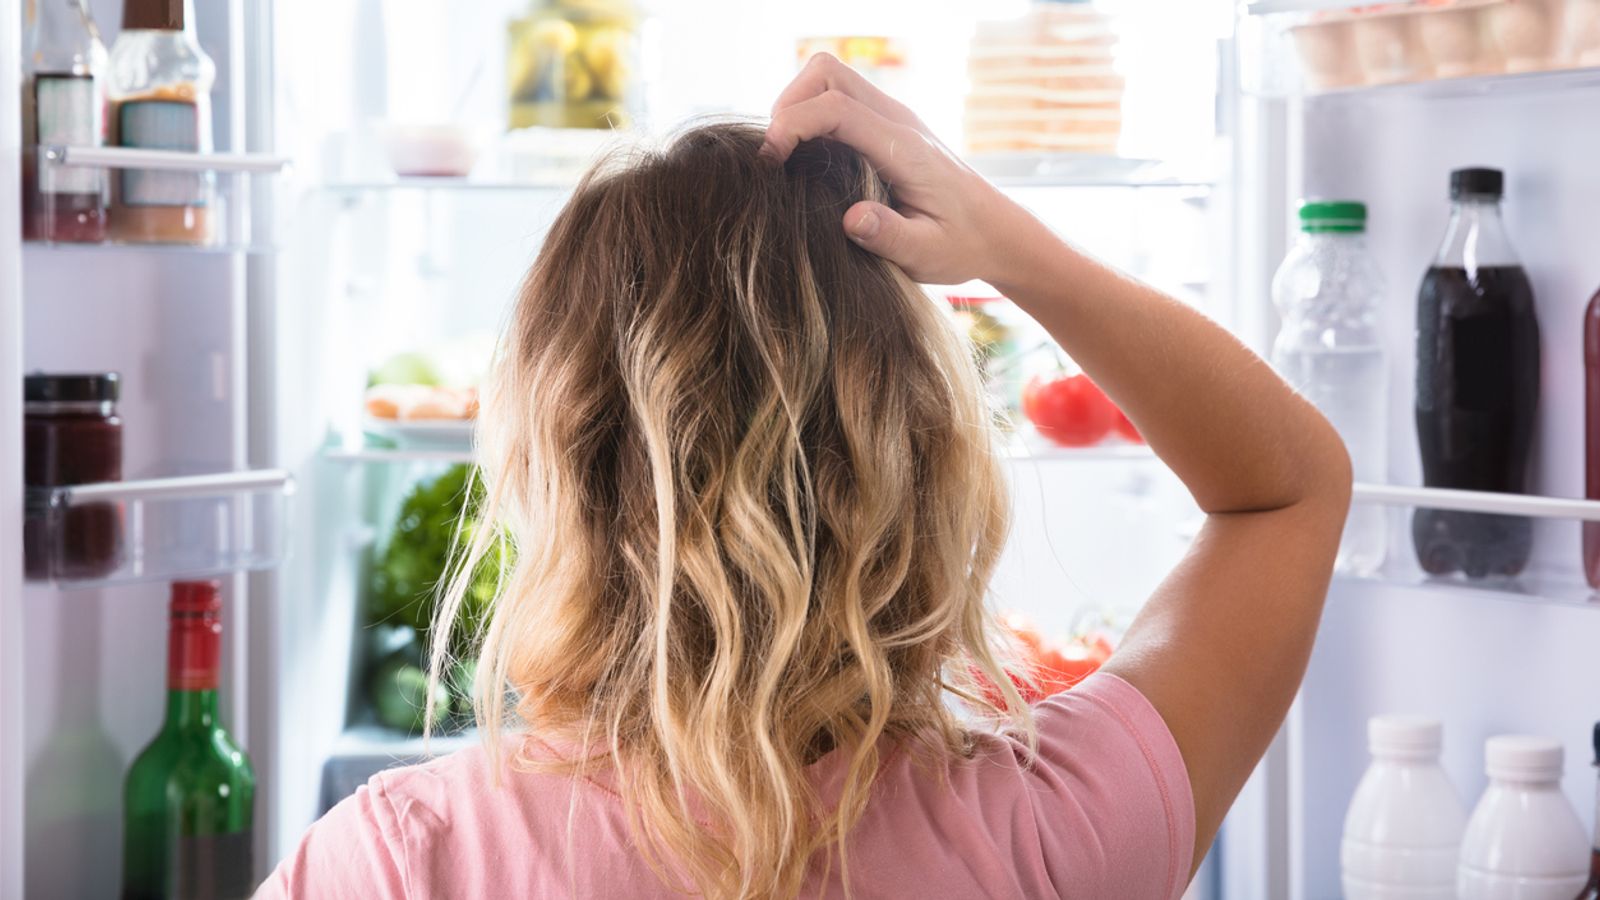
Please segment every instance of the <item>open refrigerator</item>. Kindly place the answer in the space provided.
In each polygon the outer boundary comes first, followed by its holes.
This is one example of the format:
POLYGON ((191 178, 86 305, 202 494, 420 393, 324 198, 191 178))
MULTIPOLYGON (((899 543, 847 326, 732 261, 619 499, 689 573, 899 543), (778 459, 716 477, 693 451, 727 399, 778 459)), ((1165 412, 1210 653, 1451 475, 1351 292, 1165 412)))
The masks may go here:
MULTIPOLYGON (((438 4, 200 0, 200 40, 219 66, 213 98, 217 154, 161 163, 216 171, 227 225, 211 248, 25 244, 13 216, 0 216, 0 389, 0 898, 111 895, 118 880, 121 775, 159 719, 167 579, 201 574, 225 579, 224 718, 256 763, 256 862, 262 876, 321 812, 380 767, 459 747, 471 734, 419 740, 380 726, 362 695, 378 632, 364 614, 375 568, 409 492, 472 458, 462 434, 376 428, 360 402, 374 369, 425 344, 470 357, 490 334, 571 184, 569 171, 531 170, 503 155, 462 178, 395 177, 384 157, 382 122, 413 114, 491 118, 502 113, 505 31, 526 3, 438 4), (59 498, 60 505, 113 502, 142 524, 140 554, 102 579, 23 579, 22 374, 39 370, 123 372, 124 482, 59 498)), ((1358 488, 1357 501, 1388 510, 1389 562, 1373 577, 1336 579, 1301 701, 1226 825, 1194 896, 1323 898, 1338 896, 1338 841, 1344 809, 1365 762, 1364 720, 1383 711, 1430 713, 1446 723, 1446 769, 1469 802, 1482 790, 1482 738, 1508 730, 1552 734, 1567 744, 1566 792, 1587 815, 1592 787, 1583 737, 1600 712, 1600 621, 1578 565, 1578 520, 1600 516, 1583 495, 1580 314, 1600 275, 1585 226, 1597 126, 1582 114, 1600 98, 1600 69, 1477 73, 1376 85, 1325 82, 1303 72, 1296 30, 1352 4, 1270 0, 1233 10, 1224 3, 1122 3, 1131 56, 1124 155, 1154 162, 1053 157, 988 161, 993 175, 1058 229, 1103 256, 1188 298, 1264 352, 1277 328, 1267 287, 1290 242, 1293 205, 1300 196, 1345 196, 1369 203, 1371 245, 1390 282, 1382 326, 1391 378, 1389 479, 1358 488), (1515 584, 1424 580, 1411 560, 1408 515, 1418 505, 1486 502, 1422 490, 1410 415, 1415 287, 1444 227, 1447 170, 1471 163, 1507 170, 1509 226, 1538 296, 1545 369, 1531 497, 1490 498, 1494 512, 1537 517, 1535 561, 1515 584), (1201 120, 1187 132, 1138 131, 1135 108, 1148 120, 1201 120), (1153 101, 1176 81, 1188 84, 1176 110, 1153 101), (1174 16, 1203 6, 1196 28, 1173 28, 1174 16)), ((1123 624, 1181 551, 1196 515, 1169 472, 1137 445, 1050 452, 1032 444, 1009 454, 1016 509, 1012 540, 993 588, 997 603, 1055 633, 1123 624)), ((1024 4, 813 3, 805 10, 703 0, 690 9, 651 3, 640 36, 651 127, 715 108, 759 113, 793 68, 798 35, 898 33, 923 61, 909 100, 958 141, 966 46, 975 20, 1022 12, 1024 4)), ((0 209, 19 208, 18 71, 0 64, 0 209)), ((0 0, 0 59, 17 59, 21 0, 0 0)), ((150 158, 77 150, 79 164, 149 166, 150 158)), ((108 43, 115 35, 119 1, 90 3, 108 43)))

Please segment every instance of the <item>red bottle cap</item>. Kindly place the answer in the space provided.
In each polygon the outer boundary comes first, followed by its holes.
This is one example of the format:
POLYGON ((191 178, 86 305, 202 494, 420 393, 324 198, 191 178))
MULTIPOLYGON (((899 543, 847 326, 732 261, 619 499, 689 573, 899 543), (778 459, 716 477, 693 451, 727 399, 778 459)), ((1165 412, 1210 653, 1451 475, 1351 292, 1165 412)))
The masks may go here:
POLYGON ((168 690, 213 690, 217 688, 220 665, 221 607, 219 582, 212 580, 172 583, 168 655, 168 690))

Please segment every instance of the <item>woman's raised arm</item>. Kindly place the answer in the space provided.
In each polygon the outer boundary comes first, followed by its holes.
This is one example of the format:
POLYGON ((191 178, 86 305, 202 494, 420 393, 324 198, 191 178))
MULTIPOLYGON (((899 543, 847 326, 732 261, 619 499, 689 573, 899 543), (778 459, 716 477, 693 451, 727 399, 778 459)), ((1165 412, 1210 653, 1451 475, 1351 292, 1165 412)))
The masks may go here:
POLYGON ((848 210, 841 225, 860 245, 895 262, 922 283, 956 283, 977 277, 989 282, 1036 319, 1129 416, 1153 449, 1184 482, 1208 518, 1195 543, 1139 614, 1106 670, 1134 684, 1160 712, 1184 756, 1195 798, 1198 864, 1234 798, 1284 719, 1308 660, 1349 500, 1351 473, 1344 445, 1324 418, 1231 335, 1192 308, 1080 253, 950 153, 911 112, 834 58, 820 55, 811 61, 775 104, 765 152, 780 161, 801 141, 826 136, 849 144, 867 156, 893 187, 896 208, 864 201, 848 210))

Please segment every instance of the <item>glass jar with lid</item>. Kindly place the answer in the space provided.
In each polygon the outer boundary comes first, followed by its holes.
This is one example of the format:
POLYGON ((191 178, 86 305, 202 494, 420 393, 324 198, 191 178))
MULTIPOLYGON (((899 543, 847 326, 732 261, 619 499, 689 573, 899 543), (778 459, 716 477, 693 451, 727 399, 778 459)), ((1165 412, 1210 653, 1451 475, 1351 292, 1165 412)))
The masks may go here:
POLYGON ((122 480, 122 421, 115 408, 121 391, 118 373, 93 374, 31 374, 24 378, 24 482, 27 496, 24 523, 25 575, 30 578, 97 578, 111 573, 120 562, 122 543, 121 511, 115 503, 94 503, 54 509, 54 488, 122 480))
POLYGON ((639 103, 638 46, 640 12, 634 0, 533 0, 526 15, 508 23, 507 83, 510 128, 542 127, 604 129, 631 126, 639 103))

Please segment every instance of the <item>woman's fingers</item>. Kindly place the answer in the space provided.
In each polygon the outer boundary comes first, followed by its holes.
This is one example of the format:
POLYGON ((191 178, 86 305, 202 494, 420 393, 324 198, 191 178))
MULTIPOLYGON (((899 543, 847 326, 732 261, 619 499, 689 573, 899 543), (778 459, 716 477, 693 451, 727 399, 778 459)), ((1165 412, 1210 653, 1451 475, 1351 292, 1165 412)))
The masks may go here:
POLYGON ((902 181, 914 168, 919 151, 926 150, 926 139, 914 129, 891 121, 841 91, 828 90, 812 98, 800 101, 777 112, 769 123, 762 152, 778 162, 784 161, 801 141, 827 137, 841 141, 861 153, 890 183, 902 181))
POLYGON ((845 214, 843 222, 846 233, 862 247, 899 265, 915 278, 926 277, 924 262, 935 255, 935 248, 940 238, 937 227, 931 221, 920 218, 908 218, 884 204, 871 201, 861 201, 852 206, 845 214))
POLYGON ((925 129, 919 118, 908 108, 879 89, 858 72, 829 53, 817 53, 810 58, 800 72, 782 92, 770 111, 775 116, 786 108, 832 90, 844 93, 891 121, 920 130, 925 129))

